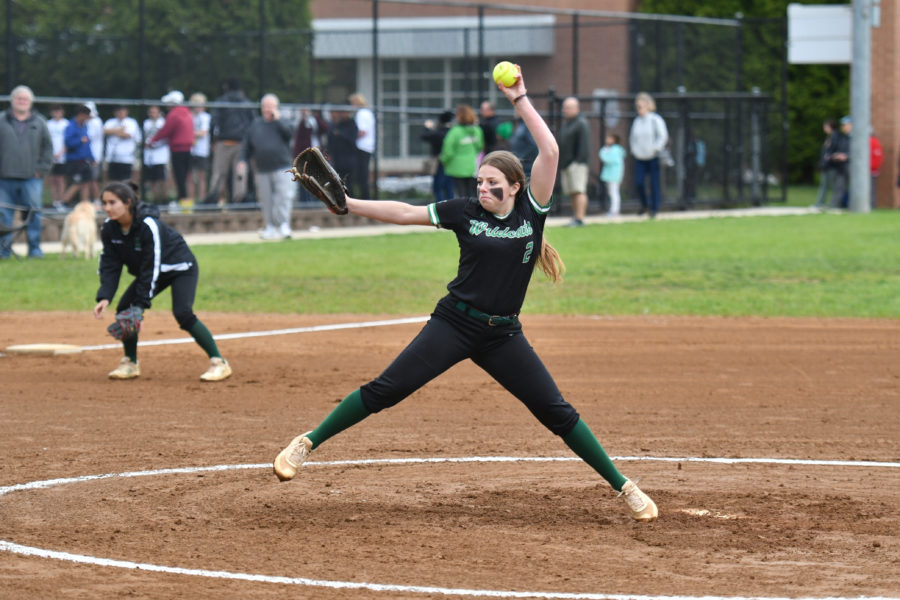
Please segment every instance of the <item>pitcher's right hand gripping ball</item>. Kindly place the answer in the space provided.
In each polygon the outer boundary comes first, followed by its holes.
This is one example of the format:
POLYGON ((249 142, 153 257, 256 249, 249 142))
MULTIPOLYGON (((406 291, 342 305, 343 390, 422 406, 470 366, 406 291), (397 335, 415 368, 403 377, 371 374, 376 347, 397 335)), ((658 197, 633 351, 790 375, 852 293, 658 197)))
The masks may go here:
POLYGON ((140 331, 142 318, 143 309, 136 306, 132 306, 120 312, 116 316, 116 321, 108 327, 108 331, 112 337, 118 340, 124 340, 136 337, 140 331))
POLYGON ((303 151, 295 158, 292 169, 285 171, 293 174, 293 181, 299 181, 311 193, 321 200, 332 213, 340 215, 347 215, 346 197, 347 191, 339 175, 324 157, 319 149, 314 146, 303 151))

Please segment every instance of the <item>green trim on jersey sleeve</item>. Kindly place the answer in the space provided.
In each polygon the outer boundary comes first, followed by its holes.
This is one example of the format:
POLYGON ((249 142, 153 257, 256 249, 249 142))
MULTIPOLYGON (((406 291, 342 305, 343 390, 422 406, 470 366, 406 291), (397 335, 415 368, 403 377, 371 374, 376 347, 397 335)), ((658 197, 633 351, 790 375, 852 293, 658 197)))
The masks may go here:
POLYGON ((436 209, 436 203, 430 203, 427 207, 429 219, 434 226, 439 227, 441 226, 439 218, 436 209))
POLYGON ((530 185, 527 189, 527 197, 535 211, 540 214, 547 214, 550 210, 553 203, 553 198, 552 195, 547 205, 545 206, 540 205, 534 197, 531 190, 530 185))

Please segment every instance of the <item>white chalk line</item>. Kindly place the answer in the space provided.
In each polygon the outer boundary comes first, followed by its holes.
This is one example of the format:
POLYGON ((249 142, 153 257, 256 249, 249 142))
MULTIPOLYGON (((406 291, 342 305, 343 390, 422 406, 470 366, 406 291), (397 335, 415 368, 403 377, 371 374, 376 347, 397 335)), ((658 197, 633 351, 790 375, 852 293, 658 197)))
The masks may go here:
MULTIPOLYGON (((335 581, 278 576, 272 576, 234 572, 184 568, 101 558, 47 550, 11 543, 0 540, 0 550, 18 554, 101 566, 221 579, 299 585, 311 587, 425 594, 438 594, 448 596, 488 597, 501 598, 536 598, 569 600, 760 600, 758 596, 747 598, 737 596, 717 597, 625 595, 613 594, 581 593, 527 592, 434 587, 335 581)), ((763 600, 852 600, 848 598, 766 598, 763 600)), ((896 598, 860 596, 859 599, 874 600, 899 600, 896 598)))
MULTIPOLYGON (((126 478, 234 470, 267 469, 272 467, 271 463, 239 464, 173 468, 138 471, 131 471, 45 480, 7 486, 0 486, 0 496, 16 491, 40 489, 61 485, 116 478, 126 478)), ((526 462, 582 462, 580 457, 526 457, 504 456, 473 456, 469 457, 421 457, 341 460, 333 461, 306 461, 304 468, 318 467, 457 463, 503 463, 526 462)), ((830 466, 868 468, 900 468, 900 462, 856 461, 762 458, 675 457, 631 456, 611 456, 613 462, 691 462, 729 464, 768 464, 814 466, 830 466)))
MULTIPOLYGON (((282 329, 263 331, 256 331, 214 335, 216 341, 303 333, 386 326, 426 322, 430 317, 426 316, 416 317, 348 323, 343 323, 282 329)), ((196 343, 194 339, 190 337, 178 338, 144 341, 138 343, 138 347, 181 344, 188 343, 196 343)), ((81 346, 82 351, 121 349, 121 343, 112 343, 99 345, 81 346)))
MULTIPOLYGON (((592 593, 538 592, 505 590, 488 590, 325 580, 297 577, 275 576, 236 572, 185 568, 89 556, 22 545, 5 540, 0 540, 0 551, 30 556, 98 566, 231 580, 296 585, 310 587, 456 596, 504 598, 538 598, 554 600, 754 600, 762 597, 714 596, 631 595, 592 593)), ((271 463, 174 468, 93 475, 45 480, 0 487, 0 496, 16 491, 40 489, 58 485, 107 479, 248 469, 270 469, 271 463)), ((581 461, 576 457, 490 457, 427 458, 375 459, 311 462, 305 463, 304 467, 346 466, 351 465, 497 462, 540 462, 581 461)), ((615 461, 703 462, 733 464, 745 463, 792 464, 821 466, 900 467, 900 463, 865 461, 844 461, 749 458, 744 459, 696 457, 611 457, 615 461)), ((785 598, 767 597, 762 600, 900 600, 899 598, 860 596, 855 598, 833 597, 785 598)))

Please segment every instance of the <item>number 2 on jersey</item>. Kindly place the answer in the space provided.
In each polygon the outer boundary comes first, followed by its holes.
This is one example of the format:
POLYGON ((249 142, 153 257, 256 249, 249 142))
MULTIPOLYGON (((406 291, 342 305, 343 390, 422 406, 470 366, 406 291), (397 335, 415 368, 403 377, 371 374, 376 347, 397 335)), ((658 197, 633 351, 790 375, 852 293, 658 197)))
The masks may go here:
POLYGON ((528 241, 525 247, 525 252, 522 261, 523 264, 527 264, 529 262, 531 255, 533 251, 534 243, 533 241, 528 241))

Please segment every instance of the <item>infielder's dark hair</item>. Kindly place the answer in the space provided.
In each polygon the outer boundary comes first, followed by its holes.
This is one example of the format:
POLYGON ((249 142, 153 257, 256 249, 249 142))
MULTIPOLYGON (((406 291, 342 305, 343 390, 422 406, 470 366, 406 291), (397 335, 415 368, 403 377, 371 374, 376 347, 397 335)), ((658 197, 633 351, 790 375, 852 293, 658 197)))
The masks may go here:
POLYGON ((139 194, 139 188, 138 184, 132 181, 114 181, 107 184, 103 189, 103 193, 109 192, 118 197, 121 201, 129 206, 129 210, 133 217, 136 213, 136 208, 140 201, 139 194))
MULTIPOLYGON (((483 159, 480 165, 489 165, 501 171, 511 185, 520 184, 516 196, 516 202, 526 200, 526 176, 520 160, 513 153, 503 150, 488 153, 483 159)), ((559 254, 544 236, 542 240, 541 250, 537 260, 537 265, 552 282, 559 283, 565 271, 565 266, 559 254)))

